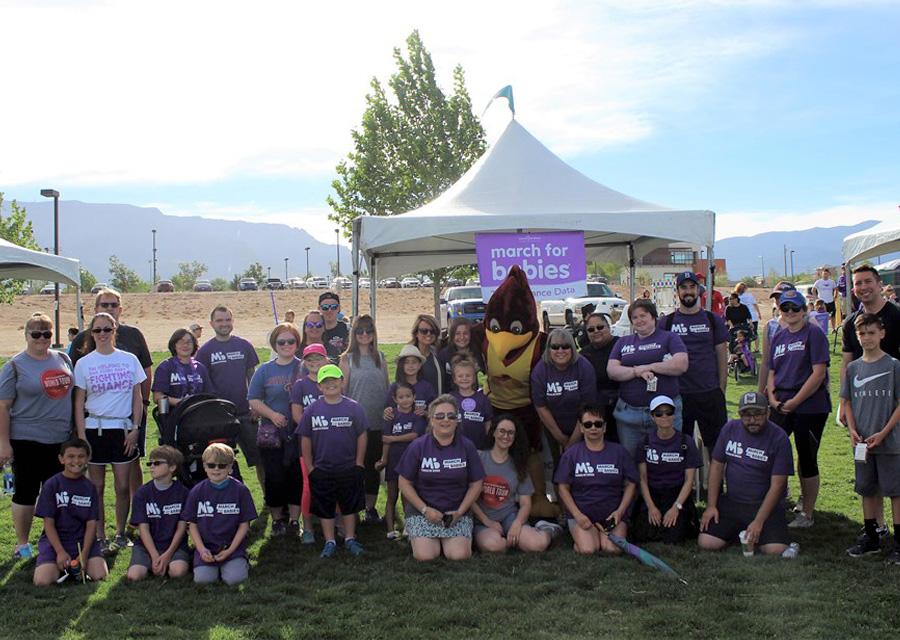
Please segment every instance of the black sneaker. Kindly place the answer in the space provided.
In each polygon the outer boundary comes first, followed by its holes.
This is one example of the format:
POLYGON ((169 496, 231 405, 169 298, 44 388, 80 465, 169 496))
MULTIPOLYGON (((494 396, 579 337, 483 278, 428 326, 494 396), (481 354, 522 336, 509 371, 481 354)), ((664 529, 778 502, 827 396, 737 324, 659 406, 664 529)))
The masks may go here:
POLYGON ((891 552, 886 558, 885 564, 890 565, 895 565, 900 566, 900 549, 895 548, 891 552))
POLYGON ((287 525, 286 530, 287 535, 291 537, 298 537, 300 534, 300 526, 298 520, 290 520, 287 525))
MULTIPOLYGON (((883 542, 890 536, 890 530, 886 524, 876 526, 876 532, 880 541, 883 542)), ((861 542, 866 535, 864 526, 860 531, 856 542, 861 542)))
POLYGON ((853 545, 846 550, 847 554, 851 557, 856 558, 880 553, 881 549, 880 543, 871 539, 864 535, 853 545))
POLYGON ((275 520, 272 524, 271 533, 271 537, 281 537, 285 535, 287 527, 285 521, 281 520, 275 520))

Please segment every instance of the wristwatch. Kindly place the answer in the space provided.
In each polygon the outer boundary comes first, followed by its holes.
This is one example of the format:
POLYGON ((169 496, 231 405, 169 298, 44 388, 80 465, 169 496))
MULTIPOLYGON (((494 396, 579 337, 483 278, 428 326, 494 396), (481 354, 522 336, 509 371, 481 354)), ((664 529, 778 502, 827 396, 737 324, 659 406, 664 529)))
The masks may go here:
POLYGON ((674 504, 675 508, 679 511, 680 511, 684 508, 683 507, 682 503, 675 501, 674 504))

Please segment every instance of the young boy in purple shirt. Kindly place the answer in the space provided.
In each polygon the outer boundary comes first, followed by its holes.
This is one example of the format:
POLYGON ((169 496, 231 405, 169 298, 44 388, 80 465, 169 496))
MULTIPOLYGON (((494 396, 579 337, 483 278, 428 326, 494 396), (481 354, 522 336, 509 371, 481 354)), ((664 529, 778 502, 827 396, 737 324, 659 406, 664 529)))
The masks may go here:
POLYGON ((152 575, 179 578, 187 575, 190 567, 190 557, 185 534, 187 525, 181 517, 182 509, 188 497, 188 489, 173 477, 183 463, 183 455, 174 447, 163 445, 150 451, 147 464, 150 468, 151 480, 138 489, 134 496, 130 522, 138 528, 139 538, 134 545, 127 577, 131 581, 143 580, 152 570, 152 575))
POLYGON ((732 420, 723 427, 713 452, 709 478, 707 507, 701 518, 698 544, 702 550, 720 550, 736 540, 741 532, 745 532, 745 540, 748 545, 768 555, 781 555, 787 549, 789 541, 784 505, 788 476, 793 474, 793 459, 787 434, 767 418, 768 403, 764 394, 748 392, 741 397, 739 405, 740 420, 732 420), (723 476, 727 485, 727 493, 720 495, 723 476))
POLYGON ((213 583, 220 579, 229 586, 241 583, 248 578, 249 564, 246 555, 246 540, 249 529, 249 523, 257 517, 257 512, 248 488, 230 475, 233 467, 235 456, 232 448, 222 443, 213 443, 204 450, 202 459, 208 479, 197 484, 190 492, 183 508, 182 518, 187 521, 190 537, 195 547, 194 560, 194 582, 200 584, 213 583))
POLYGON ((477 388, 477 368, 473 360, 459 359, 452 364, 452 377, 455 388, 451 393, 460 405, 460 418, 458 427, 461 431, 463 436, 469 438, 478 449, 484 449, 487 445, 487 436, 493 417, 493 408, 482 390, 477 388))
POLYGON ((64 470, 48 479, 43 485, 35 508, 35 516, 44 518, 44 530, 38 544, 39 553, 33 579, 34 586, 48 586, 54 584, 73 563, 78 563, 92 580, 101 580, 107 576, 108 568, 100 553, 100 548, 96 538, 97 520, 100 506, 97 490, 85 474, 90 456, 90 445, 84 440, 76 438, 62 443, 58 459, 64 470))
POLYGON ((329 364, 319 368, 317 379, 322 396, 305 410, 296 432, 301 438, 302 457, 309 472, 312 513, 319 517, 325 543, 320 557, 329 559, 336 552, 335 529, 336 508, 340 507, 345 536, 345 546, 351 554, 357 556, 363 554, 363 547, 355 537, 356 517, 358 512, 365 508, 364 471, 363 465, 367 441, 367 423, 364 411, 358 403, 342 395, 342 371, 338 366, 329 364))

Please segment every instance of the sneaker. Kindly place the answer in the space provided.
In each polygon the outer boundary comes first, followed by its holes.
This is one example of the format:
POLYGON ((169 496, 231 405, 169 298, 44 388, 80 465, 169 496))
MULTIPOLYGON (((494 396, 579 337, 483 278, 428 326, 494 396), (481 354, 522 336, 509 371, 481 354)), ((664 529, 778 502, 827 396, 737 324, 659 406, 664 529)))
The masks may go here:
POLYGON ((558 524, 544 520, 540 520, 535 523, 534 528, 539 531, 547 533, 550 535, 551 539, 554 539, 563 532, 563 527, 558 524))
POLYGON ((798 498, 796 503, 791 510, 794 513, 799 513, 803 512, 803 498, 802 493, 798 498))
POLYGON ((324 546, 320 554, 320 558, 330 558, 334 556, 337 547, 335 541, 327 541, 324 546))
POLYGON ((395 531, 391 531, 386 534, 386 538, 391 541, 395 541, 400 539, 401 535, 399 531, 393 530, 395 531))
POLYGON ((34 549, 31 544, 26 542, 26 543, 20 545, 16 545, 12 558, 15 560, 26 560, 30 559, 34 557, 34 549))
POLYGON ((302 533, 301 540, 302 545, 311 545, 315 543, 315 535, 312 529, 304 529, 302 533))
MULTIPOLYGON (((883 542, 888 538, 890 534, 890 530, 886 524, 876 525, 876 532, 880 541, 883 542)), ((859 530, 860 531, 856 542, 860 542, 866 535, 865 530, 865 526, 859 530)))
POLYGON ((802 529, 811 528, 814 524, 814 520, 808 516, 803 512, 800 512, 788 525, 789 528, 802 529))
POLYGON ((364 552, 363 546, 354 538, 350 538, 345 541, 345 546, 348 551, 354 556, 361 556, 364 552))
POLYGON ((383 524, 383 519, 379 515, 376 509, 372 508, 373 509, 367 509, 365 512, 364 524, 383 524))
POLYGON ((119 533, 115 535, 115 536, 111 544, 119 550, 124 549, 129 547, 133 547, 133 541, 127 537, 124 533, 119 533))
POLYGON ((109 557, 115 555, 118 549, 108 538, 99 538, 98 541, 100 549, 101 556, 105 557, 109 557))
POLYGON ((272 523, 271 533, 271 537, 281 537, 285 535, 287 531, 287 527, 285 521, 281 520, 274 520, 272 523))
POLYGON ((298 520, 290 520, 287 525, 286 530, 287 535, 291 537, 298 537, 300 534, 300 526, 298 520))
POLYGON ((857 558, 867 555, 876 554, 880 552, 881 548, 880 544, 876 541, 870 540, 867 536, 863 535, 857 542, 846 550, 847 554, 851 557, 857 558))
POLYGON ((888 555, 885 560, 885 564, 890 565, 896 565, 900 566, 900 549, 895 548, 888 555))

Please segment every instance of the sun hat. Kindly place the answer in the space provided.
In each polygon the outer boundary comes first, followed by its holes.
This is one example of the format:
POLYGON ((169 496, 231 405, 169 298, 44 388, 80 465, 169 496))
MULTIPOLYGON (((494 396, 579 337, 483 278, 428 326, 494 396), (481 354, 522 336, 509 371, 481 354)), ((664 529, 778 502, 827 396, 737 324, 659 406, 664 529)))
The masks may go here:
POLYGON ((401 350, 398 355, 398 361, 403 359, 407 357, 415 357, 419 359, 423 364, 426 360, 426 356, 422 355, 418 348, 415 345, 407 344, 401 350))

